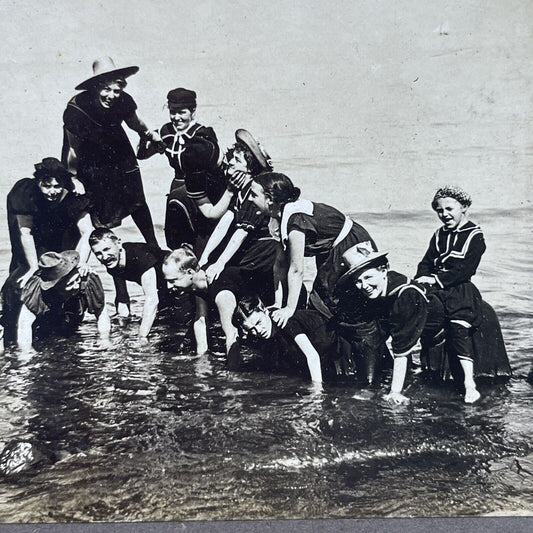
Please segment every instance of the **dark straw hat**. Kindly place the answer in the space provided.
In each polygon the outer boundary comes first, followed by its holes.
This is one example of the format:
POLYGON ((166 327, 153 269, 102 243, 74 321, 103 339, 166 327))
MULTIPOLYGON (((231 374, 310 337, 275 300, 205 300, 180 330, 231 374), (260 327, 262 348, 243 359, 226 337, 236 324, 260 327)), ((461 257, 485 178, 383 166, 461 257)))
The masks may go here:
POLYGON ((110 57, 104 57, 95 60, 92 66, 93 72, 93 76, 76 86, 74 90, 85 90, 94 88, 99 83, 105 79, 114 78, 126 78, 138 72, 139 67, 135 66, 120 68, 116 68, 113 59, 110 57))
POLYGON ((35 170, 33 175, 39 180, 52 178, 56 178, 59 180, 66 180, 74 175, 57 159, 53 157, 46 157, 41 162, 34 164, 35 170))
POLYGON ((235 133, 235 137, 237 141, 242 143, 247 146, 254 156, 260 165, 266 170, 272 170, 273 166, 269 154, 260 146, 259 142, 255 139, 251 133, 244 129, 238 129, 235 133))
POLYGON ((183 88, 176 88, 168 92, 167 97, 168 105, 179 106, 186 108, 196 108, 196 92, 194 91, 183 88))
POLYGON ((372 268, 386 264, 386 257, 388 252, 375 252, 369 242, 363 242, 357 244, 346 250, 342 256, 344 263, 348 266, 348 270, 340 277, 337 283, 339 285, 343 285, 349 280, 359 275, 366 270, 372 268))
POLYGON ((38 263, 39 269, 37 276, 40 278, 40 285, 43 290, 48 290, 54 286, 74 269, 79 263, 80 257, 78 252, 73 250, 68 250, 60 253, 54 252, 47 252, 41 255, 38 263))

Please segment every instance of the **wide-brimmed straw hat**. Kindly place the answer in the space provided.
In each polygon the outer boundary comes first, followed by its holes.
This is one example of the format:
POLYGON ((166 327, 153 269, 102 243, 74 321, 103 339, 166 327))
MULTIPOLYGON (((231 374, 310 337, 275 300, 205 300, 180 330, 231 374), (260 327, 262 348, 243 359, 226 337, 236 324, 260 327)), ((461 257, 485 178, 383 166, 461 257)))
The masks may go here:
POLYGON ((355 245, 344 252, 342 256, 344 263, 348 266, 348 270, 340 277, 337 283, 339 285, 343 285, 350 279, 352 279, 368 269, 386 264, 386 257, 389 252, 376 252, 372 247, 371 242, 363 242, 355 245))
POLYGON ((110 57, 104 57, 95 60, 92 66, 93 72, 93 76, 76 86, 74 90, 85 90, 93 88, 100 82, 107 78, 113 77, 120 78, 126 78, 138 72, 139 68, 138 66, 132 66, 120 68, 116 67, 112 58, 110 57))
POLYGON ((253 136, 251 133, 244 129, 238 129, 235 133, 235 137, 237 141, 242 143, 246 145, 252 153, 260 165, 266 170, 272 170, 272 164, 271 159, 269 155, 266 151, 253 136))
POLYGON ((78 252, 73 250, 68 250, 59 253, 55 252, 47 252, 41 255, 38 263, 39 269, 37 274, 40 279, 40 285, 43 290, 48 290, 54 286, 74 269, 79 263, 80 257, 78 252))

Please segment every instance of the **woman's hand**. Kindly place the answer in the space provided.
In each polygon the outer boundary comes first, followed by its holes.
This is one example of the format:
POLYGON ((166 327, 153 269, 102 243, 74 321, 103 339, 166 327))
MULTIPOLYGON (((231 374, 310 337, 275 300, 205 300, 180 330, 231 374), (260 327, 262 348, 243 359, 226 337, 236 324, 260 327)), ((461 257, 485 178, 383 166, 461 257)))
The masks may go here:
POLYGON ((206 277, 209 284, 210 284, 217 279, 223 271, 225 267, 225 264, 218 262, 218 261, 208 267, 206 271, 206 277))
POLYGON ((24 275, 17 279, 17 283, 19 284, 20 288, 23 288, 36 271, 38 269, 29 269, 24 275))
POLYGON ((72 176, 71 180, 73 187, 73 193, 76 195, 84 195, 86 192, 85 188, 83 184, 78 178, 72 176))
POLYGON ((391 391, 389 394, 385 395, 384 399, 389 403, 391 403, 397 405, 406 405, 410 403, 410 402, 409 398, 408 398, 399 392, 395 392, 391 391))
POLYGON ((227 186, 228 190, 234 192, 240 190, 246 183, 250 176, 249 173, 241 171, 235 171, 229 178, 227 186))
POLYGON ((295 309, 293 309, 288 307, 284 307, 284 308, 273 311, 271 315, 272 320, 281 328, 285 327, 289 319, 294 315, 295 309))
POLYGON ((78 267, 78 271, 79 273, 82 278, 86 276, 87 276, 88 273, 93 272, 87 263, 81 263, 78 267))
POLYGON ((166 146, 158 132, 154 130, 148 130, 144 133, 144 137, 151 142, 156 150, 161 154, 165 152, 166 146))

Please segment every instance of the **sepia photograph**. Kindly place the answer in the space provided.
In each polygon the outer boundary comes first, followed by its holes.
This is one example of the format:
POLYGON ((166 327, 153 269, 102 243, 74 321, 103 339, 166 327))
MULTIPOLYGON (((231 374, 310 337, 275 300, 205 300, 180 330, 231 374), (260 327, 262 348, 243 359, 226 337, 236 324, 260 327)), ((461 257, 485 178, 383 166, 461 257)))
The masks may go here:
POLYGON ((74 532, 81 522, 95 531, 205 531, 379 531, 389 526, 412 531, 447 531, 451 528, 527 531, 533 514, 533 263, 532 250, 533 150, 533 4, 525 0, 386 0, 233 0, 115 0, 111 2, 0 0, 3 29, 1 71, 0 280, 0 528, 74 532))

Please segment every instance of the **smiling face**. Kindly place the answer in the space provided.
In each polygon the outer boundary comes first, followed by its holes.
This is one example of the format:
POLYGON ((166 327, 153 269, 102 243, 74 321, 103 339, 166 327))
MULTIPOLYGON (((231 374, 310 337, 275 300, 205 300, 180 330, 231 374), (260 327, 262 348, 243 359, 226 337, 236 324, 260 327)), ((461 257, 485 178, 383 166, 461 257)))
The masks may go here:
POLYGON ((114 240, 110 238, 104 238, 96 243, 91 245, 91 248, 95 256, 101 264, 103 264, 108 269, 112 269, 118 266, 122 247, 120 240, 114 240))
POLYGON ((227 174, 231 177, 235 176, 238 173, 243 173, 250 174, 250 170, 246 158, 245 154, 243 151, 236 148, 231 155, 227 162, 227 174))
POLYGON ((252 184, 250 194, 250 199, 258 208, 263 214, 267 214, 274 217, 277 211, 274 204, 272 200, 265 192, 262 186, 258 183, 254 181, 252 184))
POLYGON ((255 310, 243 321, 243 329, 254 336, 264 339, 269 339, 272 334, 272 321, 269 315, 265 311, 255 310))
POLYGON ((124 85, 119 81, 111 81, 102 84, 98 89, 98 100, 101 106, 106 109, 110 109, 116 102, 121 95, 122 94, 124 85))
POLYGON ((381 296, 384 296, 386 292, 387 282, 387 269, 384 267, 380 267, 376 268, 371 268, 361 273, 355 281, 356 288, 362 292, 368 299, 375 299, 381 296))
POLYGON ((170 103, 169 106, 169 113, 170 119, 175 129, 179 132, 183 132, 187 130, 193 120, 195 115, 195 111, 188 108, 170 103))
POLYGON ((168 289, 172 292, 177 292, 190 291, 194 289, 193 277, 195 272, 191 267, 184 270, 180 269, 171 263, 163 264, 162 270, 168 289))
POLYGON ((52 178, 43 179, 38 182, 38 187, 44 198, 47 202, 54 203, 59 201, 62 197, 66 189, 59 183, 57 179, 52 177, 52 178))
POLYGON ((445 229, 449 230, 453 230, 458 228, 466 218, 466 212, 468 208, 453 198, 445 197, 437 200, 434 208, 439 218, 444 225, 445 229))

